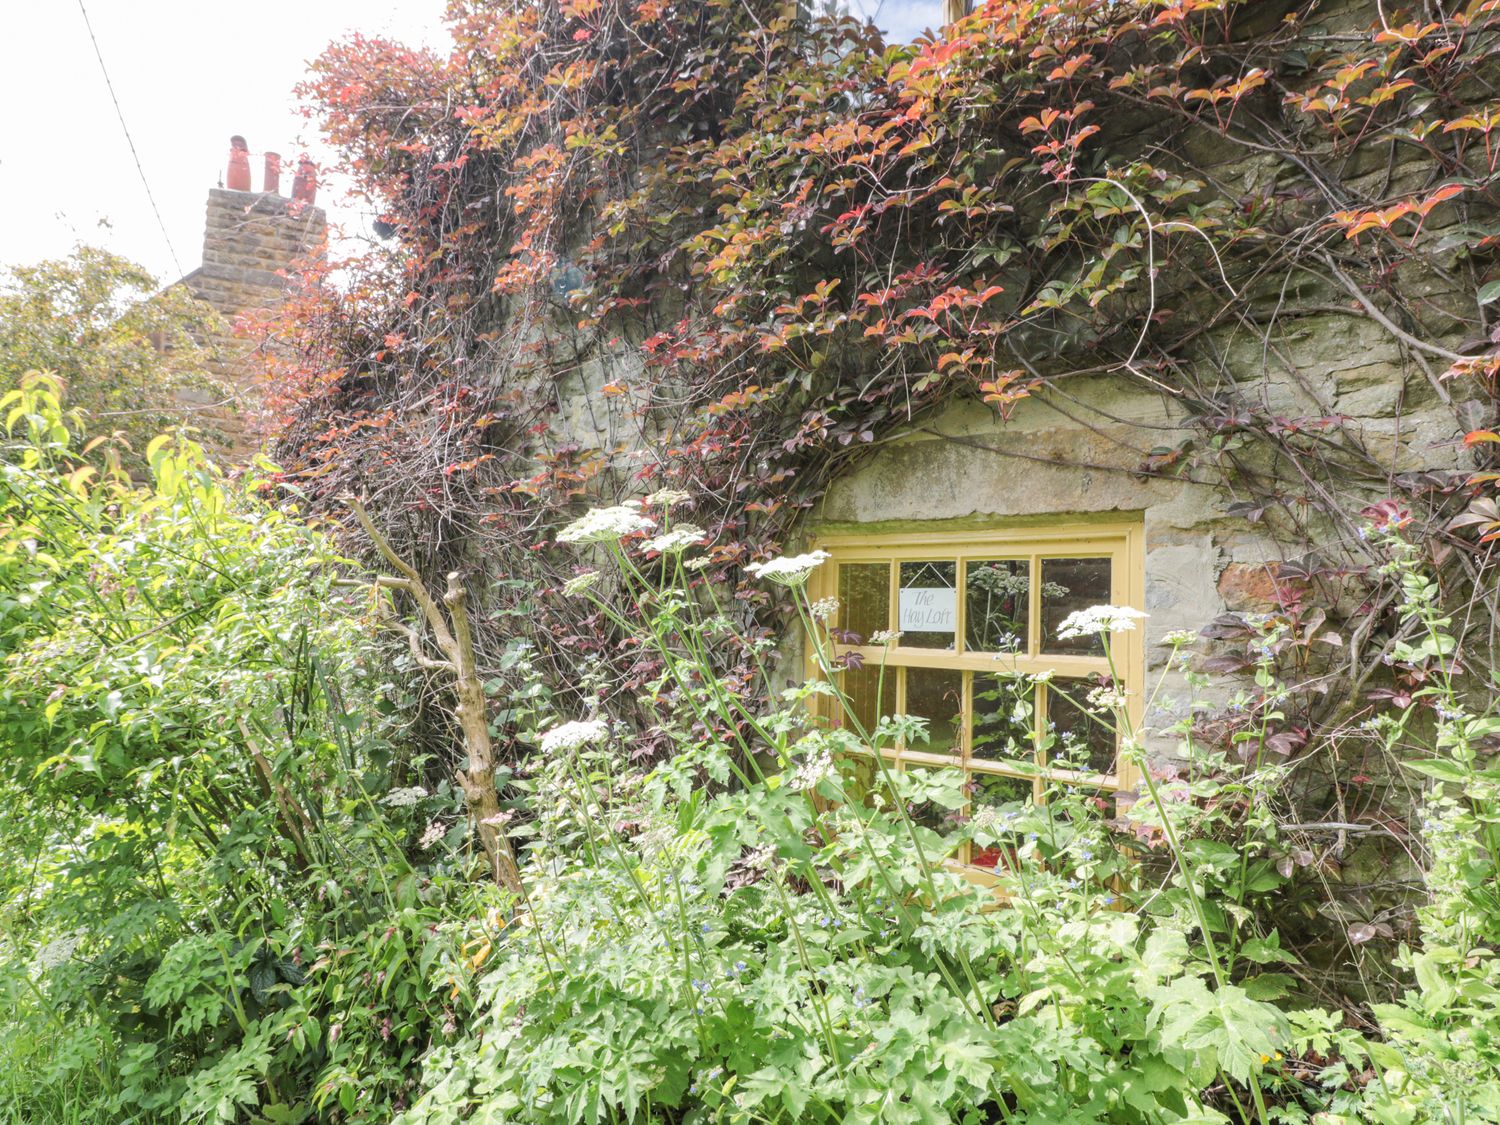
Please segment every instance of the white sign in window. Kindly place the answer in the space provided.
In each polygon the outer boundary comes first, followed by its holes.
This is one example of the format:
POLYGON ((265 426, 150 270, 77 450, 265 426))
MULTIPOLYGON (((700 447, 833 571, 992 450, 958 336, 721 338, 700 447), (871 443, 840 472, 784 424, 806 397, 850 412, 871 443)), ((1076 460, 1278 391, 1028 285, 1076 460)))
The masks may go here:
POLYGON ((899 628, 901 632, 918 633, 926 632, 951 633, 956 631, 957 592, 954 588, 904 587, 899 590, 899 628))

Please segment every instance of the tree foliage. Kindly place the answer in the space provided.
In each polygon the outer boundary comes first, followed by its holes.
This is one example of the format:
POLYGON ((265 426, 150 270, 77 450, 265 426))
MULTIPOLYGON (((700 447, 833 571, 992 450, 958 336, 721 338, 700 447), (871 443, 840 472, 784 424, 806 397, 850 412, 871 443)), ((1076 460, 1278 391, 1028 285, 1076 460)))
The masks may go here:
POLYGON ((122 437, 138 456, 145 443, 171 425, 202 416, 185 395, 212 402, 223 398, 223 389, 206 369, 212 354, 200 342, 217 322, 217 315, 179 286, 161 290, 150 273, 125 259, 93 247, 79 246, 69 257, 11 269, 0 288, 0 391, 13 390, 28 371, 51 370, 62 380, 69 406, 85 412, 92 435, 122 437))

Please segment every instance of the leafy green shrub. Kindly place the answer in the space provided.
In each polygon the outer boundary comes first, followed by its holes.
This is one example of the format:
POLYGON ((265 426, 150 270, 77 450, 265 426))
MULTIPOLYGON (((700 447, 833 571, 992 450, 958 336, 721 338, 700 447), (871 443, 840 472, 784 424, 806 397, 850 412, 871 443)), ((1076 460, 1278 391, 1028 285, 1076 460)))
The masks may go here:
POLYGON ((1343 1041, 1350 1062, 1368 1064, 1370 1075, 1362 1105, 1329 1122, 1375 1121, 1381 1125, 1409 1125, 1414 1122, 1500 1122, 1500 848, 1500 763, 1495 756, 1495 740, 1500 734, 1494 679, 1476 689, 1454 637, 1452 620, 1441 612, 1437 583, 1420 567, 1420 550, 1401 536, 1398 524, 1386 526, 1380 537, 1392 558, 1387 569, 1400 580, 1403 638, 1394 646, 1393 661, 1420 675, 1412 706, 1379 718, 1373 724, 1409 769, 1431 780, 1421 811, 1427 900, 1419 909, 1421 948, 1401 947, 1397 962, 1414 983, 1396 1002, 1374 1005, 1383 1036, 1370 1043, 1343 1041), (1409 748, 1427 741, 1428 755, 1413 759, 1409 748), (1429 713, 1433 720, 1428 737, 1422 719, 1429 713))
POLYGON ((237 1121, 253 1108, 267 1121, 298 1121, 339 1106, 344 1116, 384 1120, 400 1102, 415 1060, 455 1009, 423 983, 445 949, 435 928, 468 893, 466 854, 423 851, 423 830, 450 822, 461 803, 450 787, 418 788, 394 738, 390 681, 327 541, 295 517, 256 499, 254 480, 231 486, 189 441, 160 437, 148 445, 149 487, 85 466, 53 381, 34 375, 0 401, 10 439, 0 463, 0 783, 8 812, 0 842, 0 986, 15 999, 2 1038, 27 1057, 26 1083, 0 1086, 0 1115, 46 1121, 67 1092, 98 1085, 93 1111, 104 1118, 237 1121))
MULTIPOLYGON (((919 810, 964 808, 960 771, 891 772, 871 749, 926 737, 922 720, 886 717, 874 731, 820 722, 807 702, 837 691, 838 672, 820 644, 821 677, 786 693, 749 690, 709 673, 708 645, 733 628, 710 587, 692 584, 693 529, 666 530, 645 547, 663 553, 667 582, 658 585, 620 537, 645 526, 641 511, 629 507, 590 513, 562 538, 602 544, 642 614, 632 623, 600 599, 596 605, 664 663, 644 699, 680 752, 648 773, 630 768, 629 733, 599 713, 542 732, 537 769, 525 781, 533 811, 525 904, 458 931, 479 969, 479 1017, 461 1042, 435 1050, 424 1066, 428 1091, 402 1120, 412 1125, 464 1120, 559 1122, 647 1119, 697 1121, 1217 1121, 1268 1114, 1268 1096, 1296 1112, 1305 1093, 1280 1064, 1303 1049, 1306 1029, 1327 1025, 1314 1013, 1290 1017, 1269 1001, 1284 994, 1275 933, 1234 941, 1225 886, 1244 884, 1237 853, 1223 878, 1183 834, 1187 816, 1151 784, 1130 826, 1109 823, 1087 794, 1056 789, 1044 805, 1017 805, 934 829, 919 810), (1010 910, 942 861, 966 837, 1017 858, 1002 882, 1010 910), (1164 838, 1176 865, 1164 884, 1131 891, 1135 829, 1164 838)), ((827 636, 802 588, 817 555, 774 561, 760 574, 788 585, 814 638, 827 636)), ((749 643, 763 663, 773 658, 767 642, 749 643)))
MULTIPOLYGON (((1326 1125, 1499 1121, 1500 778, 1491 747, 1500 727, 1490 685, 1473 686, 1416 550, 1392 526, 1376 531, 1404 595, 1392 660, 1424 685, 1373 725, 1428 788, 1422 823, 1429 896, 1420 913, 1422 943, 1398 957, 1413 983, 1367 1036, 1302 998, 1273 920, 1296 860, 1268 811, 1286 770, 1265 747, 1282 689, 1273 672, 1279 622, 1262 620, 1256 680, 1264 721, 1237 763, 1195 743, 1185 722, 1180 767, 1154 769, 1120 699, 1103 702, 1144 779, 1137 803, 1113 816, 1086 791, 1053 784, 1044 801, 987 808, 967 818, 961 771, 890 769, 879 749, 925 738, 923 720, 889 715, 870 729, 821 719, 842 680, 822 611, 804 596, 817 553, 758 565, 758 577, 785 585, 812 643, 816 677, 784 692, 771 687, 783 657, 769 640, 743 637, 691 555, 703 535, 682 525, 637 543, 649 520, 637 505, 591 513, 561 536, 608 559, 612 575, 583 574, 568 586, 661 662, 640 698, 656 729, 634 731, 613 717, 605 677, 583 683, 590 712, 560 723, 522 645, 507 652, 505 726, 531 730, 532 753, 493 824, 523 846, 522 895, 495 886, 460 793, 436 765, 405 760, 397 703, 415 656, 392 657, 375 644, 344 564, 320 534, 221 477, 191 443, 168 437, 149 444, 150 486, 85 464, 53 380, 33 375, 2 400, 8 442, 0 459, 0 943, 0 1121, 529 1122, 1320 1122, 1326 1125), (996 874, 1006 907, 944 860, 965 840, 1005 857, 996 874), (759 684, 714 673, 713 649, 731 641, 763 672, 759 684), (636 738, 674 745, 669 759, 645 769, 630 750, 636 738), (593 596, 596 581, 630 592, 634 617, 593 596)), ((1106 606, 1082 615, 1105 639, 1133 621, 1106 606)))

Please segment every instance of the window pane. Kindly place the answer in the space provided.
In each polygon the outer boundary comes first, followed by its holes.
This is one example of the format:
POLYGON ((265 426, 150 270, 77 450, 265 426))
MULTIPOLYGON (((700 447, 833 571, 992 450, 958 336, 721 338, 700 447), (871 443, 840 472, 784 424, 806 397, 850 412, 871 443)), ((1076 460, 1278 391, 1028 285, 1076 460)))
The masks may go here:
POLYGON ((1042 620, 1042 648, 1044 652, 1061 654, 1103 656, 1104 651, 1101 639, 1094 635, 1065 639, 1058 638, 1058 629, 1070 613, 1111 602, 1111 560, 1107 558, 1062 558, 1042 560, 1041 574, 1042 620))
POLYGON ((1047 688, 1047 726, 1056 739, 1048 751, 1048 765, 1105 774, 1114 772, 1115 744, 1113 712, 1095 714, 1089 711, 1088 694, 1100 686, 1092 679, 1057 677, 1047 688))
POLYGON ((908 812, 915 823, 943 834, 951 833, 963 817, 961 785, 961 775, 957 767, 908 764, 905 768, 906 774, 937 799, 925 800, 917 795, 908 806, 908 812), (955 807, 948 804, 955 799, 959 802, 955 807))
POLYGON ((844 725, 853 730, 873 734, 878 716, 882 712, 890 715, 894 709, 897 671, 887 668, 883 681, 879 664, 867 664, 859 668, 847 669, 838 675, 838 686, 844 695, 844 725))
POLYGON ((966 649, 975 651, 1011 653, 1025 650, 1028 630, 1030 598, 1030 565, 1028 560, 966 562, 965 589, 966 649))
POLYGON ((900 644, 909 647, 954 650, 956 646, 956 561, 932 561, 928 562, 904 562, 900 564, 899 616, 900 644))
POLYGON ((889 628, 889 603, 890 563, 856 563, 839 565, 838 585, 840 604, 840 627, 859 635, 859 641, 852 643, 866 643, 875 632, 889 628))
MULTIPOLYGON (((971 816, 978 815, 981 809, 992 810, 984 815, 990 823, 988 830, 992 835, 1003 831, 1007 815, 1020 813, 1032 800, 1033 788, 1030 780, 1000 775, 974 774, 972 781, 971 816)), ((1009 867, 1013 865, 1015 855, 1013 847, 1002 845, 985 845, 975 842, 971 844, 970 865, 986 868, 1009 867)))
POLYGON ((906 748, 931 753, 956 754, 960 752, 959 738, 962 722, 962 672, 938 669, 907 668, 906 673, 906 713, 928 720, 929 741, 916 743, 906 748))
POLYGON ((1035 686, 1022 676, 975 674, 973 690, 973 725, 971 735, 971 755, 977 758, 1032 762, 1035 757, 1035 686))
POLYGON ((1056 821, 1072 821, 1079 812, 1085 822, 1091 822, 1101 815, 1107 817, 1112 815, 1117 797, 1116 790, 1095 786, 1064 785, 1050 791, 1046 799, 1048 814, 1056 821), (1076 805, 1079 800, 1086 806, 1080 810, 1076 805))

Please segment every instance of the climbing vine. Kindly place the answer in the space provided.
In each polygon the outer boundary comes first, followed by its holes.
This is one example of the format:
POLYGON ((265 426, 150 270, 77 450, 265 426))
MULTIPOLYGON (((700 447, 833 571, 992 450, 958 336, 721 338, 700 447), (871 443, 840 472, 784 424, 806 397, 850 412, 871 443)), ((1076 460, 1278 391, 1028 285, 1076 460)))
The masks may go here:
MULTIPOLYGON (((1485 539, 1500 523, 1478 456, 1491 446, 1497 352, 1500 2, 1406 4, 1208 0, 992 0, 935 36, 894 46, 848 17, 803 15, 779 0, 453 0, 446 56, 358 36, 329 48, 302 93, 380 219, 387 243, 310 280, 289 313, 302 348, 282 376, 282 484, 322 503, 357 491, 398 552, 430 576, 465 567, 492 580, 481 657, 500 669, 505 647, 526 636, 555 684, 640 689, 658 670, 585 602, 559 594, 579 564, 551 538, 582 505, 670 487, 688 491, 711 542, 706 584, 789 537, 831 480, 959 398, 987 402, 1002 421, 1020 401, 1093 374, 1158 393, 1181 424, 1128 471, 1220 489, 1228 517, 1281 544, 1259 617, 1232 615, 1211 625, 1211 671, 1246 669, 1271 651, 1288 686, 1202 720, 1200 736, 1232 754, 1236 733, 1273 725, 1269 746, 1298 766, 1282 812, 1305 836, 1295 862, 1326 883, 1351 832, 1404 837, 1395 805, 1370 787, 1378 741, 1360 726, 1373 700, 1420 689, 1421 669, 1399 658, 1402 624, 1369 525, 1427 544, 1462 630, 1461 659, 1485 660, 1496 602, 1485 539), (1328 380, 1296 359, 1297 335, 1347 319, 1392 347, 1403 378, 1388 388, 1393 431, 1373 433, 1340 410, 1328 380), (1420 451, 1403 429, 1407 416, 1424 419, 1420 451), (1444 442, 1461 455, 1433 461, 1422 450, 1444 442)), ((734 590, 752 640, 778 627, 763 592, 734 590)), ((749 657, 721 653, 728 675, 749 657)))

